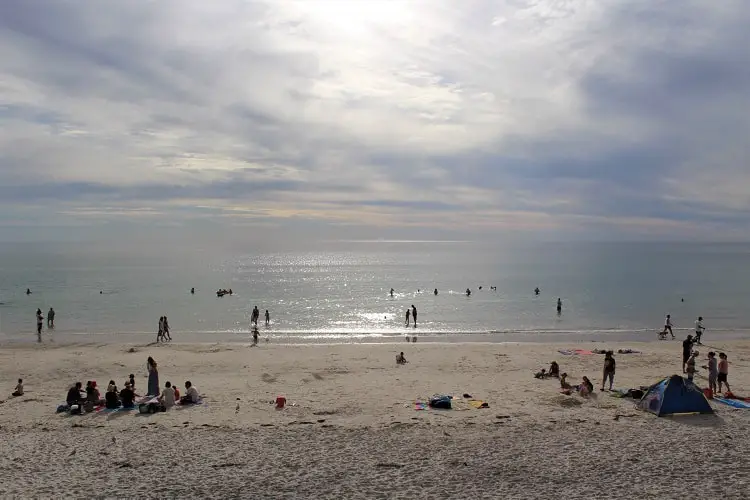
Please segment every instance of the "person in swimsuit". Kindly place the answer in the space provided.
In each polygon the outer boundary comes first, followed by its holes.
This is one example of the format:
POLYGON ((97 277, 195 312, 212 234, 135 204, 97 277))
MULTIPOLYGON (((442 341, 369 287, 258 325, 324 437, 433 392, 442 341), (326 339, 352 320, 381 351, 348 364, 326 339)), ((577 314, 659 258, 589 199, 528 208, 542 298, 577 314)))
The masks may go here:
POLYGON ((417 310, 415 306, 413 305, 411 306, 412 312, 412 316, 414 328, 417 328, 417 310))
POLYGON ((410 326, 410 320, 411 310, 409 309, 406 310, 405 319, 405 326, 410 326))

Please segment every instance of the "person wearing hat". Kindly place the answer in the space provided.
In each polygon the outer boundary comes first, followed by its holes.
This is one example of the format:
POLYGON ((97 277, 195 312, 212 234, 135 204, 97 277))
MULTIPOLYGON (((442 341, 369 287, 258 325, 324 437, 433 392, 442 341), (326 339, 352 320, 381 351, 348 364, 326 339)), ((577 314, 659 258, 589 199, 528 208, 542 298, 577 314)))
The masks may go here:
POLYGON ((683 357, 682 355, 683 363, 683 373, 686 373, 686 365, 689 358, 690 358, 693 344, 693 335, 687 335, 687 338, 683 341, 682 345, 683 349, 683 357))

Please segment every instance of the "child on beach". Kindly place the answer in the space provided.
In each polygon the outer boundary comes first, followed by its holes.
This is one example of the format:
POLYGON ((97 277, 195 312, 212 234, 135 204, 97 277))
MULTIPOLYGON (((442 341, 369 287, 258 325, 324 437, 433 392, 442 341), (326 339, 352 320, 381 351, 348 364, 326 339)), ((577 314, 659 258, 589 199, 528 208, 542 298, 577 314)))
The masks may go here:
POLYGON ((708 375, 709 387, 713 394, 717 392, 717 375, 718 371, 717 366, 717 361, 714 352, 708 352, 708 364, 706 368, 708 369, 708 375))
POLYGON ((696 358, 700 353, 697 351, 693 351, 686 364, 687 380, 692 382, 696 369, 696 358))
POLYGON ((594 387, 590 381, 587 376, 583 376, 582 381, 578 388, 579 394, 583 397, 589 397, 593 393, 594 387))
POLYGON ((719 356, 720 360, 718 363, 718 392, 721 392, 722 388, 722 383, 726 385, 727 392, 731 391, 730 387, 728 383, 728 359, 726 353, 720 353, 719 356))
POLYGON ((396 363, 400 365, 402 364, 406 364, 408 362, 405 357, 403 352, 400 352, 400 354, 396 356, 396 363))
POLYGON ((19 378, 18 381, 17 386, 16 386, 14 391, 11 396, 17 397, 22 396, 24 392, 23 384, 23 380, 19 378))

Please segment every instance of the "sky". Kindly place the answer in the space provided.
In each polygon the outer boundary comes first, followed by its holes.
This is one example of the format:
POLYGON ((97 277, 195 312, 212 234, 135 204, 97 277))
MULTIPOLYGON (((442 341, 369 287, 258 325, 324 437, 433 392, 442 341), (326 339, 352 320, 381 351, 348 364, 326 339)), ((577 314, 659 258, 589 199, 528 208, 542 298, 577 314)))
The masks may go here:
POLYGON ((750 3, 745 0, 447 0, 161 1, 30 0, 0 3, 0 239, 156 237, 170 231, 211 238, 248 235, 281 241, 292 238, 357 238, 472 239, 517 237, 627 239, 747 240, 750 228, 750 42, 750 3))

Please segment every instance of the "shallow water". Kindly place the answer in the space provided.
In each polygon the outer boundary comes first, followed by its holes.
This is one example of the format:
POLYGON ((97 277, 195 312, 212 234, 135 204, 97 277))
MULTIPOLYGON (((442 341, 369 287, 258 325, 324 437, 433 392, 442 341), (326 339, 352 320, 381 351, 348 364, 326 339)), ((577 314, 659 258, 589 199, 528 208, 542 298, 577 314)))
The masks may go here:
POLYGON ((261 309, 261 333, 283 341, 377 341, 401 338, 406 332, 403 313, 413 304, 418 308, 418 334, 426 339, 473 339, 549 341, 571 339, 652 340, 666 313, 671 313, 680 337, 692 330, 695 317, 703 315, 708 337, 741 337, 750 327, 750 312, 745 306, 750 300, 750 245, 717 245, 606 243, 483 246, 472 243, 419 243, 328 243, 306 252, 209 251, 197 248, 163 249, 136 248, 118 249, 69 244, 0 244, 0 338, 36 340, 34 312, 38 306, 46 313, 51 305, 56 311, 56 328, 44 337, 104 341, 154 338, 159 316, 167 315, 176 341, 248 340, 250 311, 255 304, 261 309), (216 298, 217 288, 232 288, 235 295, 216 298), (268 329, 262 325, 263 310, 270 310, 272 321, 268 329), (563 312, 558 316, 555 310, 557 296, 563 299, 563 312), (532 292, 537 285, 542 291, 538 297, 532 292), (473 291, 469 298, 464 293, 467 287, 473 291))

